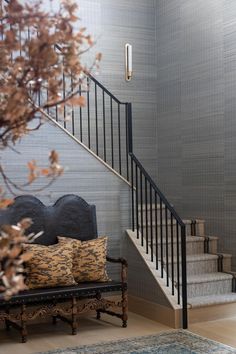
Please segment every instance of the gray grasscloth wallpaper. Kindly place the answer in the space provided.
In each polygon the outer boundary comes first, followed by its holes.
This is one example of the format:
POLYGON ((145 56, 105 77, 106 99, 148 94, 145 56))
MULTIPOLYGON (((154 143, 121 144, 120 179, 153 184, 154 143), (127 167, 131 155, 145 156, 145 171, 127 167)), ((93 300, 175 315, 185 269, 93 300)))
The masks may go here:
MULTIPOLYGON (((18 155, 13 150, 8 150, 3 154, 2 161, 6 173, 15 183, 22 184, 27 181, 27 162, 36 159, 39 166, 47 166, 47 158, 50 151, 56 147, 57 152, 59 153, 61 165, 65 168, 65 172, 49 187, 35 194, 39 199, 47 205, 53 204, 57 199, 63 195, 72 193, 80 196, 86 200, 89 204, 95 204, 97 213, 98 235, 100 236, 104 235, 108 236, 108 241, 109 255, 118 256, 123 252, 121 246, 125 231, 130 226, 130 187, 110 171, 76 142, 59 128, 50 123, 45 123, 39 131, 31 133, 26 137, 17 145, 18 155)), ((35 189, 41 188, 46 182, 44 178, 40 178, 33 185, 35 189)), ((117 267, 112 267, 110 271, 118 277, 120 272, 117 267)))
MULTIPOLYGON (((101 82, 122 101, 127 102, 132 102, 133 110, 134 150, 143 162, 152 175, 155 176, 156 119, 155 115, 156 109, 156 81, 155 40, 156 36, 155 25, 155 0, 141 1, 143 0, 122 0, 118 1, 104 0, 80 0, 81 18, 91 33, 96 33, 95 37, 97 44, 94 50, 102 52, 103 56, 99 74, 96 78, 101 82), (124 47, 127 42, 133 45, 133 62, 134 76, 132 81, 128 83, 124 80, 124 70, 125 66, 124 53, 124 47)), ((93 51, 88 55, 92 57, 93 51)))
POLYGON ((179 211, 183 217, 207 219, 206 228, 207 234, 212 234, 220 237, 220 250, 234 254, 234 268, 236 268, 236 126, 236 2, 232 0, 168 0, 164 1, 158 0, 156 9, 157 57, 157 170, 159 184, 179 211))

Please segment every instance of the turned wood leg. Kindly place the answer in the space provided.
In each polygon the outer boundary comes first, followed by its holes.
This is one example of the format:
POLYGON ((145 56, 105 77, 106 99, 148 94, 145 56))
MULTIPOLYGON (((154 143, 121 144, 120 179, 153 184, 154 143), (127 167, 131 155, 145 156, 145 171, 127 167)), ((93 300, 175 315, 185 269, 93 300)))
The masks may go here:
POLYGON ((53 325, 56 325, 57 323, 57 316, 52 316, 52 321, 53 325))
MULTIPOLYGON (((6 331, 10 331, 10 321, 7 319, 5 319, 5 327, 6 331)), ((8 316, 10 312, 9 309, 6 309, 6 313, 8 316)))
MULTIPOLYGON (((101 312, 99 308, 97 311, 96 309, 96 319, 99 320, 101 319, 101 312)), ((99 300, 100 300, 102 296, 101 295, 100 291, 96 293, 96 299, 99 300)))
POLYGON ((26 320, 26 306, 24 305, 22 305, 21 310, 21 331, 22 343, 26 343, 27 339, 27 335, 26 320))
POLYGON ((5 327, 6 331, 10 331, 11 325, 10 327, 10 323, 6 318, 5 323, 5 327))
POLYGON ((76 335, 77 333, 77 304, 76 299, 77 298, 73 297, 72 302, 72 324, 71 322, 72 329, 72 335, 76 335))
POLYGON ((96 319, 99 320, 101 319, 101 312, 98 310, 96 310, 96 319))
POLYGON ((128 313, 128 295, 127 290, 123 290, 122 288, 122 327, 125 328, 127 327, 128 313))

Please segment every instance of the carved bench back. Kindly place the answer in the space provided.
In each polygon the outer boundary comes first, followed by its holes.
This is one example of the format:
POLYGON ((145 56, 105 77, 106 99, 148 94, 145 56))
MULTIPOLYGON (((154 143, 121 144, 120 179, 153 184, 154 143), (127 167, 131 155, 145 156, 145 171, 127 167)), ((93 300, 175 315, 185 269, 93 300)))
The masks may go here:
POLYGON ((28 234, 32 232, 37 233, 41 231, 45 232, 34 242, 43 245, 49 245, 57 242, 57 236, 61 236, 70 237, 82 240, 87 240, 97 238, 97 233, 96 210, 94 205, 90 205, 82 198, 76 195, 70 194, 63 196, 56 201, 54 205, 50 206, 45 206, 40 200, 33 196, 27 195, 16 197, 14 203, 6 209, 0 211, 0 225, 7 224, 15 225, 23 218, 28 217, 33 220, 33 224, 28 231, 28 234))

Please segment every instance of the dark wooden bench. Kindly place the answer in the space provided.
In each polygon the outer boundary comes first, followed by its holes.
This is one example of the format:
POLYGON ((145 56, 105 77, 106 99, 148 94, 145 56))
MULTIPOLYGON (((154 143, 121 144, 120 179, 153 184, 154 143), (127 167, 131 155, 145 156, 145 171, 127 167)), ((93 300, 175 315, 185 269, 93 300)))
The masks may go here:
MULTIPOLYGON (((73 335, 77 333, 77 316, 90 310, 96 311, 97 319, 100 319, 101 313, 106 313, 121 319, 123 328, 127 326, 127 310, 128 306, 127 297, 127 262, 121 258, 115 259, 107 256, 107 262, 120 263, 121 267, 121 279, 116 281, 89 283, 81 283, 75 286, 51 288, 43 288, 23 291, 16 295, 12 296, 10 300, 6 301, 0 295, 0 321, 4 321, 8 331, 12 326, 21 332, 22 342, 26 342, 27 338, 27 322, 40 317, 52 316, 54 325, 57 319, 64 321, 71 325, 73 335), (114 292, 121 293, 120 300, 112 300, 103 295, 114 292)), ((2 210, 0 214, 0 225, 7 224, 14 225, 22 219, 29 216, 33 221, 33 226, 27 231, 36 233, 40 231, 45 232, 34 242, 43 245, 47 245, 56 244, 58 235, 79 239, 82 241, 93 239, 97 237, 96 211, 95 206, 87 204, 83 199, 75 195, 65 195, 58 200, 53 206, 47 207, 36 198, 32 196, 20 196, 15 199, 15 203, 5 210, 2 210)))

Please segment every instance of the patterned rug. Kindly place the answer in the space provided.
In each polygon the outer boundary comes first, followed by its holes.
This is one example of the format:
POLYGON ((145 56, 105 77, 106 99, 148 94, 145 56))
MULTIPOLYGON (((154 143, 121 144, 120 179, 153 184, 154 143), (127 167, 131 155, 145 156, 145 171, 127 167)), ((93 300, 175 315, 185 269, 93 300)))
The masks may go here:
POLYGON ((158 353, 163 354, 203 354, 212 353, 223 354, 236 353, 236 349, 194 334, 188 331, 180 330, 170 331, 161 333, 156 335, 152 335, 141 337, 132 338, 109 342, 105 342, 97 344, 80 346, 71 348, 61 349, 40 353, 37 354, 154 354, 158 353))

